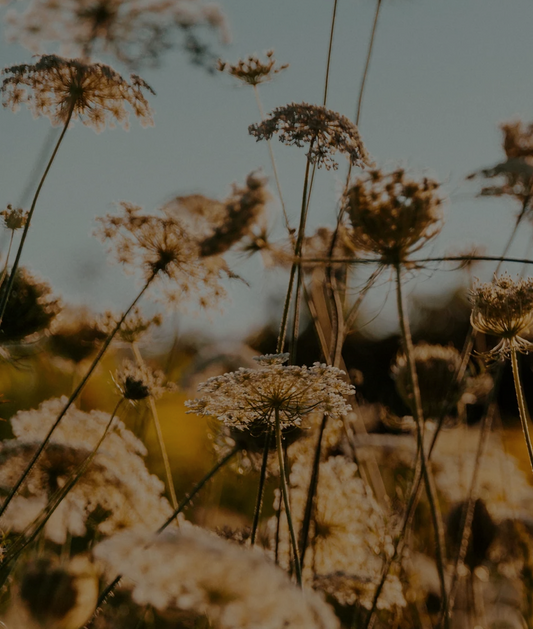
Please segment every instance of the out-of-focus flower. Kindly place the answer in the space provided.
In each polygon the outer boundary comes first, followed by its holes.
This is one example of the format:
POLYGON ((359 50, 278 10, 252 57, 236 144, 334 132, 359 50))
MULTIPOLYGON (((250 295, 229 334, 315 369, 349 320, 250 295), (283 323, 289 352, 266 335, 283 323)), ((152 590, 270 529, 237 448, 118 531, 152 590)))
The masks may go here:
POLYGON ((174 388, 164 384, 164 376, 162 372, 155 372, 146 365, 139 365, 127 360, 126 359, 113 378, 116 385, 123 397, 133 403, 151 397, 158 398, 162 396, 165 391, 169 391, 174 388))
POLYGON ((163 533, 157 537, 124 532, 98 545, 94 551, 97 558, 108 565, 111 577, 119 573, 124 575, 124 587, 132 590, 133 601, 141 605, 152 605, 162 615, 188 611, 197 618, 207 618, 215 626, 221 629, 268 629, 284 627, 295 629, 336 629, 339 625, 333 612, 318 595, 311 592, 304 593, 292 583, 283 571, 268 561, 259 550, 245 548, 233 542, 227 541, 196 527, 182 525, 178 531, 163 533))
POLYGON ((64 310, 54 323, 48 338, 48 344, 52 353, 59 358, 78 364, 92 355, 108 334, 101 329, 99 322, 91 312, 84 308, 69 308, 64 310))
POLYGON ((5 17, 11 27, 8 32, 9 39, 23 44, 36 53, 42 53, 49 44, 61 47, 61 52, 74 56, 89 57, 93 54, 108 53, 115 55, 118 60, 132 67, 148 63, 153 65, 157 63, 161 54, 174 45, 170 34, 177 28, 183 32, 182 47, 188 52, 195 63, 208 64, 213 71, 216 59, 205 43, 198 37, 197 32, 201 27, 209 27, 218 32, 222 41, 227 42, 229 37, 225 16, 216 5, 203 3, 195 0, 77 0, 33 0, 22 14, 13 10, 5 17))
POLYGON ((273 75, 277 74, 288 68, 289 64, 285 64, 276 66, 273 49, 266 52, 266 61, 261 61, 257 55, 251 55, 244 60, 240 60, 235 64, 230 64, 219 59, 217 69, 222 72, 225 72, 243 82, 253 86, 272 80, 273 75))
POLYGON ((14 232, 15 231, 22 228, 26 224, 27 220, 28 213, 21 208, 14 209, 11 204, 8 204, 6 210, 0 212, 0 216, 2 216, 3 222, 5 228, 14 232))
POLYGON ((480 332, 502 338, 500 342, 487 354, 488 358, 495 359, 502 357, 508 357, 512 351, 527 352, 532 349, 533 345, 521 336, 533 323, 533 278, 524 279, 518 278, 514 281, 509 275, 505 274, 490 282, 476 285, 471 292, 470 296, 473 307, 471 315, 471 325, 480 332))
POLYGON ((197 388, 204 393, 202 398, 185 402, 191 412, 215 417, 229 426, 261 433, 266 427, 275 425, 275 418, 278 413, 281 427, 299 426, 303 417, 314 411, 336 416, 349 412, 350 408, 343 396, 353 394, 354 388, 342 380, 343 371, 317 362, 311 368, 282 364, 288 360, 288 354, 276 354, 257 357, 259 365, 257 369, 242 368, 238 371, 211 378, 197 388))
MULTIPOLYGON (((151 328, 160 326, 162 322, 162 316, 158 314, 150 318, 143 317, 139 308, 135 307, 128 315, 118 331, 117 336, 122 342, 129 344, 136 343, 148 334, 151 328)), ((122 317, 107 311, 100 322, 100 327, 107 335, 112 332, 122 317)))
POLYGON ((437 235, 441 228, 442 218, 442 199, 437 195, 438 183, 425 177, 421 182, 408 178, 402 168, 387 174, 379 170, 374 170, 359 178, 347 192, 347 209, 353 229, 352 237, 356 248, 362 251, 379 255, 386 264, 405 263, 409 254, 417 251, 428 241, 437 235))
POLYGON ((76 59, 66 59, 53 55, 42 55, 35 65, 24 64, 10 67, 3 70, 5 77, 2 85, 3 105, 17 111, 21 103, 26 103, 36 118, 42 114, 49 118, 54 125, 64 124, 71 114, 73 119, 79 117, 84 125, 92 127, 98 132, 102 131, 107 124, 113 127, 115 120, 127 129, 129 113, 124 105, 128 104, 144 126, 153 124, 151 109, 142 91, 154 92, 139 76, 132 75, 130 84, 110 67, 101 63, 89 64, 76 59))
MULTIPOLYGON (((68 535, 82 537, 88 534, 108 535, 127 527, 155 530, 165 521, 170 512, 170 507, 163 495, 164 487, 160 480, 148 472, 142 457, 146 455, 146 447, 116 418, 114 426, 108 433, 90 465, 74 487, 66 496, 45 525, 44 533, 47 538, 58 544, 64 543, 68 535)), ((76 471, 95 448, 110 421, 108 413, 97 411, 86 413, 71 407, 53 434, 49 445, 39 459, 26 484, 14 499, 0 521, 4 531, 22 532, 37 517, 57 490, 64 486, 72 473, 76 471)), ((18 479, 66 403, 66 398, 45 401, 37 410, 21 411, 11 419, 11 425, 15 438, 3 442, 0 452, 0 488, 7 493, 18 479)))
POLYGON ((265 139, 270 140, 275 134, 279 134, 279 140, 286 144, 301 147, 305 144, 309 144, 308 160, 318 167, 323 165, 328 169, 336 169, 339 165, 330 157, 337 152, 344 153, 353 165, 362 166, 369 164, 370 159, 363 144, 356 126, 346 117, 322 106, 292 103, 286 106, 275 109, 266 120, 258 124, 250 125, 249 133, 256 137, 257 141, 265 139))

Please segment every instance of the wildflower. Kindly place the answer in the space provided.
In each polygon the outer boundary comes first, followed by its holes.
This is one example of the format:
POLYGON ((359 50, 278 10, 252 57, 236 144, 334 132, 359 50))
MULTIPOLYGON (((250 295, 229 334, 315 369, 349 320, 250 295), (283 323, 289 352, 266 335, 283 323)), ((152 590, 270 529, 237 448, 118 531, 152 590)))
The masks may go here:
POLYGON ((277 74, 288 68, 289 64, 285 64, 276 66, 273 49, 266 52, 266 61, 261 61, 257 55, 251 55, 245 60, 239 60, 237 64, 232 65, 219 59, 217 69, 221 72, 225 72, 243 82, 253 86, 272 80, 273 75, 277 74))
MULTIPOLYGON (((11 293, 10 293, 0 330, 0 342, 5 343, 19 342, 47 329, 51 325, 61 308, 59 299, 52 296, 52 289, 46 282, 39 280, 24 268, 19 268, 16 273, 11 293)), ((6 287, 5 281, 0 290, 0 298, 6 287)))
POLYGON ((14 232, 15 231, 22 228, 26 224, 28 213, 21 208, 13 209, 12 205, 8 204, 6 210, 0 212, 0 216, 2 216, 5 228, 14 232))
POLYGON ((261 123, 249 126, 249 133, 256 137, 257 141, 271 138, 278 132, 280 141, 286 144, 301 147, 307 142, 310 146, 307 156, 308 160, 319 167, 323 165, 328 169, 338 167, 337 163, 332 159, 331 155, 338 151, 347 155, 352 165, 362 166, 371 162, 362 142, 357 127, 346 117, 322 106, 292 103, 286 106, 275 109, 266 120, 261 123))
POLYGON ((84 308, 70 308, 63 311, 60 317, 55 321, 48 338, 48 344, 51 351, 57 357, 73 363, 78 364, 90 357, 98 348, 107 335, 101 328, 98 321, 90 311, 84 308))
MULTIPOLYGON (((457 381, 456 375, 461 363, 460 353, 452 346, 431 345, 426 343, 419 343, 414 348, 414 358, 418 380, 424 417, 437 419, 441 413, 451 411, 462 396, 463 385, 457 381)), ((397 389, 404 402, 412 409, 414 403, 410 381, 410 376, 406 358, 404 354, 399 354, 392 368, 397 389)))
MULTIPOLYGON (((126 318, 122 324, 117 334, 118 338, 123 342, 129 344, 136 343, 147 334, 152 327, 159 327, 162 322, 162 317, 158 314, 148 319, 143 317, 139 308, 135 307, 126 318)), ((115 315, 108 311, 105 314, 99 326, 104 332, 107 335, 114 329, 121 318, 121 315, 115 315)))
POLYGON ((472 291, 470 296, 473 307, 471 315, 471 324, 477 331, 502 338, 499 342, 487 355, 489 359, 496 359, 500 357, 509 357, 513 351, 527 353, 533 345, 521 336, 533 323, 533 278, 513 280, 509 275, 505 274, 494 279, 492 283, 477 284, 472 291))
POLYGON ((146 279, 155 278, 155 283, 162 288, 167 303, 182 302, 188 298, 193 289, 200 291, 200 303, 207 306, 225 293, 219 282, 221 274, 226 268, 225 262, 219 256, 202 257, 198 242, 192 238, 178 219, 168 216, 142 214, 142 209, 129 203, 121 202, 122 214, 97 218, 100 224, 95 233, 103 241, 110 241, 110 248, 116 259, 130 271, 140 266, 146 279))
POLYGON ((283 364, 288 360, 288 354, 263 355, 257 358, 259 365, 257 369, 244 369, 211 378, 197 388, 204 393, 202 398, 186 402, 190 412, 216 417, 227 425, 242 430, 263 431, 266 427, 275 425, 275 415, 279 415, 281 429, 300 425, 302 417, 316 410, 336 417, 349 412, 350 407, 344 400, 343 396, 352 394, 354 389, 342 380, 343 372, 336 368, 317 363, 310 367, 287 366, 283 364))
POLYGON ((89 56, 93 53, 111 53, 120 61, 132 67, 145 63, 156 64, 162 52, 171 47, 170 32, 176 28, 182 31, 184 36, 183 47, 197 63, 211 56, 208 47, 198 37, 195 31, 204 25, 218 31, 223 42, 228 39, 227 27, 224 15, 216 5, 207 5, 191 0, 178 0, 171 2, 164 0, 65 0, 60 3, 50 0, 33 0, 24 13, 9 12, 6 18, 11 27, 8 37, 12 41, 18 41, 36 53, 41 53, 47 43, 60 44, 63 50, 74 56, 89 56))
MULTIPOLYGON (((142 457, 147 454, 144 445, 115 417, 113 430, 109 431, 91 464, 72 490, 68 493, 45 525, 44 536, 56 544, 63 544, 68 536, 83 537, 89 533, 106 536, 126 527, 139 527, 154 531, 168 516, 171 508, 163 496, 164 487, 160 480, 148 472, 142 457)), ((110 421, 110 415, 99 410, 86 413, 71 407, 53 434, 49 444, 39 459, 25 486, 13 500, 2 517, 3 529, 22 533, 48 503, 57 490, 64 486, 71 474, 77 470, 98 443, 110 421)), ((10 420, 15 438, 3 442, 0 452, 0 489, 6 493, 19 477, 66 403, 66 398, 45 401, 38 409, 20 412, 10 420)))
POLYGON ((25 562, 17 571, 17 584, 14 589, 10 608, 5 618, 8 627, 24 627, 28 629, 77 629, 88 621, 94 612, 98 597, 98 580, 95 566, 84 556, 78 555, 66 562, 61 562, 52 554, 25 562))
POLYGON ((123 397, 133 403, 151 397, 158 398, 162 396, 164 392, 172 388, 164 385, 164 377, 162 372, 155 372, 145 365, 137 365, 127 360, 123 362, 121 369, 116 372, 114 379, 116 385, 123 397))
POLYGON ((379 255, 387 265, 405 261, 408 255, 418 250, 440 231, 442 218, 441 213, 442 200, 435 194, 439 184, 425 177, 420 183, 407 177, 402 168, 387 174, 379 170, 373 170, 365 177, 359 179, 347 192, 347 210, 353 229, 352 235, 355 246, 361 250, 379 255))
POLYGON ((66 59, 53 55, 42 55, 35 65, 24 64, 7 68, 2 72, 7 76, 3 81, 2 90, 5 106, 17 111, 21 103, 26 103, 36 118, 41 115, 48 116, 54 125, 64 124, 72 117, 80 117, 83 123, 100 132, 108 122, 111 127, 115 119, 126 129, 128 125, 128 113, 125 107, 126 102, 144 126, 153 124, 150 107, 142 91, 154 92, 139 76, 132 75, 130 84, 108 66, 101 64, 88 64, 76 59, 66 59))
POLYGON ((313 592, 302 593, 281 569, 269 562, 259 550, 246 548, 191 525, 184 525, 178 531, 166 532, 156 537, 125 531, 98 545, 94 551, 95 556, 109 567, 110 576, 114 577, 117 573, 124 574, 123 587, 131 590, 134 602, 140 605, 151 605, 161 614, 172 612, 188 612, 199 620, 207 618, 211 625, 223 629, 265 629, 284 627, 295 629, 336 629, 339 625, 333 611, 313 592))

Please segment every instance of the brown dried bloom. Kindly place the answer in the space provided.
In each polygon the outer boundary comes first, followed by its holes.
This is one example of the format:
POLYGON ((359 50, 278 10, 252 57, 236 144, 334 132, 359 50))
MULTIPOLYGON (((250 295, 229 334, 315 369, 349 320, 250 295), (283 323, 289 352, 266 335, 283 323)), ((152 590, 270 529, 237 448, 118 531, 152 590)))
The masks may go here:
MULTIPOLYGON (((423 412, 425 417, 437 419, 443 411, 450 411, 459 400, 464 389, 463 385, 457 381, 456 374, 461 363, 461 357, 459 351, 452 346, 431 345, 426 343, 419 343, 414 348, 414 357, 420 390, 423 412)), ((392 368, 397 390, 405 403, 413 410, 414 403, 407 360, 404 354, 399 354, 392 368)))
POLYGON ((310 146, 307 156, 310 162, 319 167, 323 165, 328 169, 338 167, 337 163, 332 159, 331 155, 339 151, 347 155, 352 165, 361 166, 370 163, 370 159, 364 147, 357 128, 348 118, 322 106, 292 103, 286 106, 275 109, 265 121, 249 126, 249 133, 256 137, 257 141, 265 139, 269 140, 277 133, 281 142, 300 147, 307 142, 310 146))
POLYGON ((402 168, 387 174, 376 168, 357 180, 347 193, 347 208, 353 229, 353 239, 357 248, 379 255, 385 264, 405 263, 408 255, 418 250, 428 241, 438 234, 441 228, 442 216, 441 210, 442 200, 435 194, 440 184, 426 177, 420 182, 408 178, 402 168))
POLYGON ((533 278, 513 280, 507 273, 497 278, 495 277, 491 283, 477 284, 471 292, 470 298, 473 305, 471 316, 471 324, 479 332, 500 337, 500 342, 486 355, 490 359, 497 359, 501 357, 509 357, 512 351, 517 351, 526 353, 533 348, 532 344, 520 336, 524 332, 533 325, 533 278))
POLYGON ((23 228, 27 221, 28 212, 24 212, 22 208, 13 209, 12 205, 8 203, 7 209, 1 212, 0 214, 3 218, 4 227, 9 230, 14 231, 23 228))
POLYGON ((164 376, 162 372, 156 372, 145 365, 138 365, 130 361, 125 360, 122 365, 121 369, 117 370, 113 379, 116 385, 123 397, 133 403, 147 398, 151 396, 155 398, 161 397, 165 391, 170 391, 173 387, 164 384, 164 376))
POLYGON ((111 53, 120 61, 132 67, 147 63, 155 66, 161 54, 172 46, 171 33, 174 29, 182 30, 183 36, 182 47, 191 55, 193 63, 214 65, 215 58, 207 46, 196 34, 198 29, 205 26, 217 31, 224 42, 229 38, 225 17, 217 5, 205 4, 195 0, 82 0, 33 0, 26 11, 21 14, 11 10, 5 18, 12 28, 8 34, 9 40, 20 42, 36 53, 42 53, 47 44, 61 45, 62 50, 73 56, 89 56, 93 53, 111 53))
POLYGON ((43 55, 35 65, 24 64, 4 69, 3 74, 8 76, 3 80, 2 89, 5 106, 17 111, 21 103, 26 103, 36 117, 43 115, 48 117, 54 125, 65 124, 72 112, 72 118, 79 117, 86 126, 91 126, 98 132, 104 129, 107 122, 111 128, 117 120, 124 128, 128 128, 128 112, 125 107, 125 103, 129 104, 135 114, 144 126, 153 124, 151 109, 142 91, 155 92, 139 77, 131 74, 131 84, 108 66, 101 64, 87 64, 77 59, 66 59, 53 55, 43 55))
POLYGON ((225 292, 219 282, 221 273, 227 269, 224 260, 218 256, 202 257, 199 244, 187 231, 178 219, 166 216, 142 214, 142 208, 126 202, 120 202, 122 213, 98 218, 99 226, 95 233, 101 240, 110 242, 110 251, 118 262, 124 265, 130 271, 141 268, 146 279, 155 278, 155 283, 162 287, 165 302, 169 303, 187 300, 193 291, 200 291, 199 303, 203 306, 208 306, 225 292))
POLYGON ((257 55, 250 55, 247 59, 239 61, 233 65, 219 59, 217 69, 222 72, 225 72, 243 82, 253 86, 272 80, 274 74, 277 74, 288 68, 289 64, 285 64, 276 66, 273 49, 266 52, 266 62, 261 61, 257 55))

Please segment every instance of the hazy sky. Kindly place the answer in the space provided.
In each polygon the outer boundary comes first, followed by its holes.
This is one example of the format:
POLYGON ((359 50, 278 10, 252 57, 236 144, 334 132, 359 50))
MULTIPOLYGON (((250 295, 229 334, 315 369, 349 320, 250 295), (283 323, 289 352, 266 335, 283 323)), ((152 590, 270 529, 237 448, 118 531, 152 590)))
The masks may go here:
MULTIPOLYGON (((365 144, 378 164, 393 167, 399 164, 439 179, 449 197, 446 226, 432 250, 439 252, 476 243, 485 246, 488 253, 498 255, 513 226, 516 208, 510 202, 475 199, 478 184, 464 182, 465 176, 480 167, 492 165, 502 159, 500 122, 519 117, 528 122, 533 120, 533 47, 531 43, 532 0, 384 0, 359 128, 365 144)), ((150 100, 155 111, 155 127, 144 129, 133 119, 129 133, 119 128, 98 134, 76 122, 67 134, 41 195, 22 262, 45 277, 66 300, 98 308, 122 309, 137 289, 134 279, 107 264, 103 246, 91 235, 95 217, 113 211, 116 201, 126 200, 153 210, 173 196, 199 192, 222 199, 229 194, 232 182, 242 183, 249 172, 262 167, 266 175, 272 175, 266 146, 248 135, 247 126, 260 119, 252 90, 221 74, 212 76, 189 64, 181 52, 166 54, 160 67, 139 72, 158 94, 150 100)), ((222 58, 234 61, 249 54, 274 48, 277 59, 291 67, 259 90, 266 111, 294 101, 321 104, 333 0, 221 0, 232 30, 233 43, 219 48, 222 58)), ((333 53, 328 106, 353 119, 375 7, 373 0, 339 0, 333 53)), ((51 128, 47 119, 34 119, 24 107, 16 114, 4 109, 0 114, 1 160, 1 206, 19 203, 37 156, 51 128)), ((252 288, 233 283, 223 318, 215 314, 214 323, 187 314, 182 317, 185 326, 235 335, 263 320, 270 295, 285 286, 284 276, 262 268, 260 259, 244 264, 238 259, 236 270, 252 283, 252 288)), ((273 144, 289 213, 295 223, 298 215, 305 160, 304 151, 277 143, 273 144)), ((341 169, 318 175, 311 207, 311 225, 332 225, 336 200, 347 168, 340 156, 341 169)), ((0 48, 1 65, 30 62, 31 52, 3 41, 0 48)), ((452 278, 447 272, 412 280, 409 288, 434 293, 452 278)), ((513 252, 523 256, 531 236, 529 223, 523 227, 513 252)), ((271 206, 273 221, 279 210, 275 202, 271 206)), ((478 272, 488 278, 490 266, 478 272)), ((379 295, 370 304, 380 304, 379 295)))

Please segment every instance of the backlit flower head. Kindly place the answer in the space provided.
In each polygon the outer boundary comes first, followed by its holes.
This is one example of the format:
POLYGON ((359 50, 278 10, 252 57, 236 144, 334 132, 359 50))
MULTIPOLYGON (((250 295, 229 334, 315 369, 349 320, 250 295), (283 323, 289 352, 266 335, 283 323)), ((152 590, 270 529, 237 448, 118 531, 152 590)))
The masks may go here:
POLYGON ((309 161, 319 167, 323 165, 328 169, 338 167, 337 163, 332 159, 332 155, 337 152, 345 153, 352 165, 361 166, 370 163, 370 159, 364 147, 357 128, 348 118, 322 106, 292 103, 286 106, 275 109, 266 120, 258 124, 249 125, 249 133, 256 137, 257 141, 265 139, 270 140, 275 134, 279 134, 279 140, 286 144, 301 147, 305 144, 309 144, 309 151, 307 155, 309 161))
POLYGON ((86 126, 91 126, 99 133, 106 125, 113 126, 115 121, 127 128, 129 115, 125 105, 128 104, 144 126, 153 124, 152 113, 143 91, 154 92, 139 76, 132 75, 130 84, 110 67, 99 63, 88 64, 76 59, 66 59, 53 55, 42 55, 35 65, 24 64, 7 68, 3 72, 5 76, 2 86, 4 106, 16 111, 21 103, 26 103, 36 117, 43 115, 48 117, 54 125, 65 124, 71 110, 73 119, 79 117, 86 126))
POLYGON ((353 229, 353 240, 358 249, 381 256, 384 263, 405 262, 408 255, 418 250, 428 241, 439 233, 442 221, 442 199, 437 195, 438 183, 428 178, 417 181, 408 177, 402 168, 389 173, 376 169, 359 178, 347 192, 347 210, 353 229))
POLYGON ((227 73, 236 78, 244 83, 254 86, 272 80, 273 75, 280 73, 287 68, 289 64, 277 65, 274 56, 274 50, 269 50, 266 54, 266 61, 261 61, 257 55, 250 55, 244 60, 239 60, 235 65, 221 60, 218 61, 218 70, 227 73))
POLYGON ((164 384, 164 376, 162 372, 156 372, 145 365, 138 365, 126 359, 119 370, 117 370, 113 379, 118 389, 125 399, 133 403, 151 397, 158 398, 162 396, 164 392, 173 388, 164 384))
POLYGON ((171 32, 177 29, 183 31, 182 46, 190 55, 195 63, 208 62, 213 68, 215 59, 208 46, 197 35, 199 28, 208 27, 217 31, 224 42, 229 38, 225 17, 216 5, 203 3, 195 0, 75 0, 33 0, 22 14, 13 10, 5 17, 9 25, 8 38, 23 44, 36 53, 42 53, 49 45, 61 47, 61 52, 74 56, 89 56, 102 53, 113 54, 120 61, 132 67, 148 63, 154 65, 162 53, 173 46, 171 32))
POLYGON ((351 395, 354 389, 342 380, 343 372, 336 368, 317 363, 311 367, 287 366, 283 364, 288 358, 287 354, 262 356, 258 358, 259 365, 257 369, 243 369, 212 378, 197 387, 204 393, 202 398, 186 402, 190 412, 216 417, 227 425, 240 429, 259 431, 275 424, 278 412, 282 428, 300 425, 304 416, 316 410, 336 417, 346 413, 351 409, 342 396, 351 395))
POLYGON ((0 212, 0 216, 2 216, 3 222, 5 228, 14 232, 15 231, 22 228, 26 224, 28 213, 21 208, 14 209, 11 204, 8 204, 6 210, 0 212))
MULTIPOLYGON (((157 314, 150 318, 144 317, 138 307, 135 307, 128 315, 118 331, 117 336, 123 343, 131 344, 136 343, 145 337, 153 327, 159 327, 162 322, 162 316, 157 314)), ((108 311, 104 315, 100 324, 100 328, 104 331, 106 335, 112 332, 112 331, 123 316, 108 311)))
POLYGON ((285 572, 266 559, 259 549, 246 548, 201 529, 184 523, 178 531, 167 531, 156 537, 125 531, 98 545, 94 552, 97 558, 108 567, 110 578, 123 573, 122 587, 132 591, 132 598, 138 605, 151 605, 161 614, 173 612, 189 612, 197 622, 209 622, 211 626, 223 629, 337 629, 339 624, 331 608, 316 594, 309 590, 304 593, 292 583, 285 572))
POLYGON ((518 278, 514 281, 509 275, 504 274, 489 283, 477 284, 471 292, 470 297, 473 307, 471 315, 471 325, 480 332, 502 338, 500 342, 486 355, 490 358, 508 357, 512 351, 518 351, 526 353, 533 348, 533 345, 521 336, 533 323, 533 278, 524 279, 518 278))

